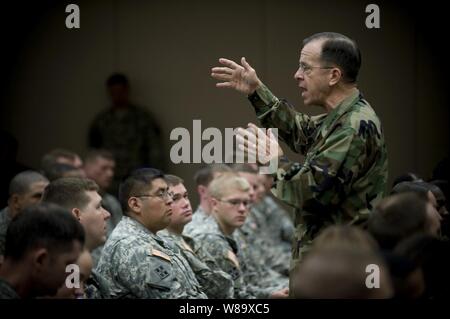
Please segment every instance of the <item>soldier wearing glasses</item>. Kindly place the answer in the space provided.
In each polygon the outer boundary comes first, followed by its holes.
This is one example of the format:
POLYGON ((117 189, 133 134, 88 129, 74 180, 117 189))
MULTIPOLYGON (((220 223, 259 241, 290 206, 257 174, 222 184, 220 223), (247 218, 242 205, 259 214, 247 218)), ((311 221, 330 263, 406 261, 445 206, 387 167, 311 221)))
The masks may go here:
POLYGON ((211 197, 211 205, 212 211, 210 216, 201 224, 192 231, 191 236, 202 243, 203 247, 215 258, 217 263, 221 269, 230 275, 234 282, 234 298, 252 298, 287 297, 287 289, 280 291, 271 290, 266 287, 253 284, 250 280, 252 269, 248 263, 250 256, 246 256, 247 250, 240 246, 242 243, 236 230, 244 225, 248 214, 251 203, 249 193, 250 186, 247 180, 232 173, 226 173, 212 181, 208 188, 208 191, 211 197))
MULTIPOLYGON (((291 269, 296 266, 310 246, 312 241, 322 229, 333 224, 347 224, 364 225, 371 210, 383 197, 387 180, 387 153, 380 121, 372 108, 359 91, 356 84, 361 61, 360 52, 355 42, 344 35, 329 32, 312 35, 304 40, 299 61, 299 68, 294 76, 306 106, 315 105, 323 107, 326 113, 318 116, 311 116, 298 112, 286 101, 278 98, 261 82, 253 68, 242 58, 241 65, 225 58, 218 61, 224 66, 212 68, 212 77, 221 81, 216 87, 231 88, 246 94, 254 107, 260 123, 265 127, 278 127, 278 135, 292 150, 305 156, 304 163, 288 161, 275 139, 277 153, 273 156, 280 156, 279 165, 273 189, 274 195, 295 208, 295 224, 296 228, 291 269)), ((245 150, 253 151, 258 146, 244 144, 245 150)))
POLYGON ((97 269, 110 284, 112 298, 206 298, 189 264, 175 248, 169 245, 155 233, 163 229, 170 223, 172 213, 171 208, 172 198, 168 191, 168 186, 161 171, 149 168, 136 170, 120 184, 119 199, 123 208, 124 216, 111 234, 103 249, 97 269))

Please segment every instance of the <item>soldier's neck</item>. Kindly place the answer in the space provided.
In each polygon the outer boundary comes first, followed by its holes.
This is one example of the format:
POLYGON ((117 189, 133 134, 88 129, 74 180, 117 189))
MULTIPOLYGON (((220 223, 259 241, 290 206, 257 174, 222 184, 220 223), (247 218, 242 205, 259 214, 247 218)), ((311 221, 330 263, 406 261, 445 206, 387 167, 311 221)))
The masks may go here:
POLYGON ((30 272, 30 268, 22 263, 16 263, 6 259, 1 266, 0 277, 9 284, 22 299, 27 298, 31 292, 31 286, 29 280, 27 276, 30 272))
POLYGON ((209 204, 205 201, 202 201, 199 206, 200 206, 200 207, 203 211, 204 212, 206 213, 204 214, 210 215, 210 208, 209 204))
POLYGON ((230 227, 230 226, 223 223, 218 219, 216 219, 220 229, 224 235, 229 236, 231 236, 235 230, 237 228, 233 227, 230 227))
POLYGON ((333 110, 344 100, 357 91, 357 89, 355 85, 346 85, 348 86, 343 86, 339 88, 337 88, 329 95, 325 101, 324 106, 327 113, 329 113, 333 110))
POLYGON ((184 228, 184 225, 169 225, 167 228, 168 231, 177 235, 181 236, 183 232, 184 228))

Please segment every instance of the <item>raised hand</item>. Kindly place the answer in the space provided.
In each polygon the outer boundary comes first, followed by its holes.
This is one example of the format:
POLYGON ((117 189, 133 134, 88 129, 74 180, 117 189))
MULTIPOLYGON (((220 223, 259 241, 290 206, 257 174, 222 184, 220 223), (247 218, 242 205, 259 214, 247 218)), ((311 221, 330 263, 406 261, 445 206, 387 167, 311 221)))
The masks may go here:
POLYGON ((216 67, 212 68, 211 76, 216 79, 223 82, 216 83, 216 87, 223 88, 231 88, 248 95, 252 94, 262 83, 257 76, 256 71, 249 65, 244 57, 241 57, 241 62, 242 66, 233 61, 224 58, 220 58, 219 61, 224 67, 216 67))
POLYGON ((254 123, 249 123, 247 129, 239 128, 237 132, 236 140, 237 140, 238 149, 245 154, 247 154, 248 158, 254 158, 259 164, 265 165, 271 162, 273 158, 277 158, 283 156, 284 153, 278 142, 277 133, 275 136, 271 128, 264 130, 258 127, 254 123))

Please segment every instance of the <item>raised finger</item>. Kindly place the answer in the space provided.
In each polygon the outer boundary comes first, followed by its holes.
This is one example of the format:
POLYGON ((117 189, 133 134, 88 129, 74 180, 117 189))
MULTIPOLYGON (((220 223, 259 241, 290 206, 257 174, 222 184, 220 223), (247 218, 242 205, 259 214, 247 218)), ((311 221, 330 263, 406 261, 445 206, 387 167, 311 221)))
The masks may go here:
POLYGON ((233 61, 225 58, 221 58, 220 57, 219 62, 222 64, 234 70, 235 69, 241 67, 240 65, 233 61))

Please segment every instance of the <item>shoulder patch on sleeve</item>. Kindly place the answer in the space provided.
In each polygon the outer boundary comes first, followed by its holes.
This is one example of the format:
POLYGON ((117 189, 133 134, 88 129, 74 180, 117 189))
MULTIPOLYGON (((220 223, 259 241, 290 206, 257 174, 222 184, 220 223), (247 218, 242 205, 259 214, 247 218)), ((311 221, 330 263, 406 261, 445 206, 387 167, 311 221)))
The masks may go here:
POLYGON ((232 261, 237 268, 240 268, 239 262, 237 257, 234 253, 233 251, 229 250, 227 253, 227 258, 232 261))
POLYGON ((169 256, 161 251, 157 250, 158 249, 151 249, 150 254, 154 256, 156 256, 163 259, 169 261, 170 263, 171 259, 170 256, 169 256))

